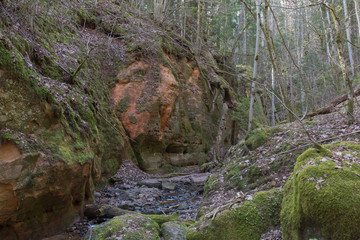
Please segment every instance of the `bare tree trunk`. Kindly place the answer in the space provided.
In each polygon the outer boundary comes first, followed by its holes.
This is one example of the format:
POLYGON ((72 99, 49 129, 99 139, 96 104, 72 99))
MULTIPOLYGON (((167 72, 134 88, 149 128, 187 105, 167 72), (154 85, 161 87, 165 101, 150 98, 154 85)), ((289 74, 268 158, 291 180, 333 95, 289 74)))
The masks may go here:
POLYGON ((196 44, 199 49, 200 47, 200 24, 201 20, 200 22, 201 12, 201 0, 198 0, 197 13, 197 23, 196 38, 196 44))
POLYGON ((350 79, 348 75, 344 58, 344 55, 342 43, 342 37, 340 25, 340 21, 336 13, 334 5, 332 6, 324 5, 330 10, 332 14, 335 27, 336 35, 337 50, 338 54, 339 62, 343 77, 344 82, 345 82, 347 93, 348 98, 347 109, 348 124, 353 124, 355 120, 354 117, 354 94, 352 85, 352 81, 350 79))
POLYGON ((350 24, 350 19, 348 15, 347 7, 347 3, 346 0, 343 0, 344 11, 345 17, 345 23, 346 29, 347 43, 349 55, 350 64, 351 68, 352 76, 356 75, 355 74, 354 65, 353 54, 351 44, 350 24))
MULTIPOLYGON (((275 95, 273 91, 272 90, 271 97, 271 125, 274 126, 275 126, 275 95)), ((272 89, 275 89, 275 82, 274 69, 272 66, 271 71, 271 83, 272 89)))
POLYGON ((323 29, 325 37, 326 51, 329 64, 331 63, 331 56, 329 42, 328 36, 328 32, 327 28, 325 24, 325 20, 324 18, 322 9, 320 7, 320 12, 321 16, 323 29))
POLYGON ((247 38, 246 21, 246 11, 244 2, 242 6, 243 8, 242 7, 243 15, 243 26, 245 30, 244 29, 243 42, 243 64, 246 65, 247 63, 247 38))
MULTIPOLYGON (((273 90, 271 93, 271 125, 274 126, 275 126, 276 122, 275 117, 275 94, 273 90)), ((273 16, 270 13, 270 20, 269 18, 270 24, 270 28, 271 32, 269 34, 275 35, 275 24, 273 16)), ((275 75, 274 66, 271 66, 271 86, 274 91, 275 87, 275 83, 276 81, 275 79, 275 75)), ((265 16, 265 21, 267 21, 267 20, 268 15, 265 16)), ((269 4, 271 3, 270 0, 269 0, 269 4)), ((268 12, 264 13, 267 14, 267 13, 268 12)), ((269 22, 265 23, 267 24, 269 22)))
POLYGON ((249 116, 248 131, 250 131, 252 127, 253 111, 254 100, 255 90, 255 83, 257 76, 257 66, 259 57, 258 55, 259 45, 260 25, 260 0, 257 0, 256 3, 256 28, 256 37, 255 50, 254 59, 253 76, 253 80, 251 88, 250 105, 249 112, 249 116))
POLYGON ((183 32, 184 34, 184 20, 183 22, 184 14, 184 7, 183 0, 179 0, 180 2, 180 11, 179 15, 180 29, 180 34, 182 38, 185 38, 183 32))
MULTIPOLYGON (((299 1, 295 0, 295 5, 297 10, 298 9, 296 12, 296 39, 297 59, 297 63, 299 67, 299 71, 298 75, 300 80, 302 73, 301 74, 302 69, 302 63, 303 51, 302 53, 303 47, 303 41, 300 43, 301 40, 303 40, 303 36, 302 38, 303 32, 301 28, 300 30, 300 19, 298 6, 298 2, 299 1), (301 43, 301 47, 300 45, 301 43)), ((306 110, 305 98, 305 94, 303 81, 300 81, 301 101, 301 106, 302 114, 305 114, 306 110)))
POLYGON ((223 138, 223 133, 226 127, 226 123, 228 111, 228 107, 226 102, 224 102, 223 105, 222 109, 222 113, 219 125, 218 131, 215 142, 213 152, 213 161, 218 164, 220 163, 221 156, 220 152, 221 142, 223 138))
MULTIPOLYGON (((263 48, 265 45, 265 38, 264 33, 265 32, 261 31, 261 47, 263 48)), ((262 10, 260 11, 261 21, 263 25, 264 23, 264 14, 262 10)))
POLYGON ((154 0, 154 17, 158 22, 162 22, 163 21, 165 16, 165 12, 167 8, 168 1, 166 0, 154 0))
MULTIPOLYGON (((337 59, 337 55, 336 44, 333 38, 333 36, 334 35, 330 34, 330 41, 332 44, 332 51, 334 55, 334 59, 336 60, 337 59)), ((329 33, 331 33, 331 27, 330 29, 331 23, 330 18, 329 11, 326 11, 328 24, 329 26, 329 33)))
POLYGON ((355 12, 356 17, 357 21, 358 29, 358 39, 360 42, 360 23, 359 10, 358 3, 357 1, 359 0, 354 0, 355 12))
POLYGON ((238 17, 238 22, 235 35, 233 46, 232 45, 231 51, 232 63, 236 69, 236 65, 238 64, 238 59, 237 55, 238 55, 239 51, 239 47, 238 43, 240 36, 240 31, 241 27, 242 17, 241 12, 243 11, 240 11, 239 18, 238 17), (236 54, 234 53, 238 53, 236 54))

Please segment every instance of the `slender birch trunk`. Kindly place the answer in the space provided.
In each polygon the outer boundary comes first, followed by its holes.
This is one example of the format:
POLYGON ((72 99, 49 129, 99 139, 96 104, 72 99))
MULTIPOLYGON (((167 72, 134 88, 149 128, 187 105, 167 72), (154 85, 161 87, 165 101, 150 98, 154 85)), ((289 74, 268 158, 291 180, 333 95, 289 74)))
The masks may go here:
MULTIPOLYGON (((273 91, 272 90, 271 97, 271 125, 274 126, 275 126, 275 95, 273 91)), ((272 89, 275 89, 275 82, 274 69, 275 68, 271 67, 271 83, 272 89)))
POLYGON ((247 38, 246 21, 246 8, 244 2, 242 5, 243 9, 242 7, 243 15, 243 24, 244 30, 245 28, 243 35, 244 33, 243 38, 243 64, 246 65, 247 63, 247 38))
POLYGON ((250 131, 252 126, 253 112, 254 99, 255 89, 255 81, 257 77, 257 66, 259 57, 258 55, 259 45, 260 25, 260 0, 257 0, 256 3, 256 28, 256 37, 255 50, 254 59, 253 76, 253 80, 251 88, 250 105, 249 112, 249 116, 248 131, 250 131))
POLYGON ((325 24, 325 20, 324 18, 322 9, 320 7, 320 12, 321 16, 323 29, 325 38, 326 50, 326 52, 329 64, 331 63, 331 56, 329 42, 328 35, 328 33, 329 35, 328 30, 325 24))
POLYGON ((347 43, 349 56, 351 71, 353 77, 355 74, 354 65, 353 54, 351 44, 350 24, 350 20, 347 9, 347 1, 345 0, 343 0, 344 11, 345 17, 345 23, 346 29, 347 43))
POLYGON ((359 0, 354 0, 355 12, 356 17, 357 21, 358 29, 358 41, 360 41, 360 23, 359 10, 358 3, 357 1, 359 0))
POLYGON ((199 49, 200 46, 200 24, 201 20, 200 22, 201 12, 201 0, 198 0, 197 11, 197 23, 196 38, 196 44, 199 49))

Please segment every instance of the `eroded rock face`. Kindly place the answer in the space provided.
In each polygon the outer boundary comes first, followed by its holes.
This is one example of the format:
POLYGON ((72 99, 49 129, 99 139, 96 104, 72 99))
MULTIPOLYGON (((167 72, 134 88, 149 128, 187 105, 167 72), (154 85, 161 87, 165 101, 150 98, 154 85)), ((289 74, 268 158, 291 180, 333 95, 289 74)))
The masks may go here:
MULTIPOLYGON (((151 172, 173 166, 182 166, 198 164, 206 161, 206 153, 210 148, 216 135, 219 116, 219 111, 215 112, 211 110, 213 98, 205 80, 200 76, 200 72, 196 65, 184 57, 180 59, 165 54, 168 64, 161 63, 153 60, 141 59, 130 64, 127 68, 121 69, 117 76, 118 81, 112 92, 112 98, 114 102, 114 109, 131 138, 135 140, 134 144, 140 166, 144 170, 151 172)), ((221 103, 222 99, 215 99, 215 103, 221 103)))
POLYGON ((31 133, 42 124, 48 125, 48 123, 44 123, 49 120, 44 113, 44 108, 38 99, 35 93, 29 90, 26 84, 20 82, 12 77, 10 72, 6 72, 0 69, 0 128, 9 128, 19 130, 23 130, 24 132, 31 133))
POLYGON ((40 239, 65 229, 74 219, 82 214, 82 209, 85 203, 93 199, 94 182, 98 181, 101 171, 101 152, 96 154, 90 146, 94 140, 89 137, 84 137, 75 141, 73 137, 67 134, 65 129, 60 123, 61 115, 55 113, 56 107, 51 106, 47 101, 41 100, 29 84, 24 83, 22 79, 17 77, 10 71, 0 70, 0 238, 5 240, 22 239, 40 239))
POLYGON ((82 165, 69 166, 62 162, 52 164, 42 158, 41 154, 21 154, 14 142, 7 142, 0 145, 0 235, 2 239, 37 239, 43 236, 49 235, 64 228, 81 212, 82 204, 87 200, 92 197, 92 192, 93 184, 91 174, 91 167, 89 163, 82 165))

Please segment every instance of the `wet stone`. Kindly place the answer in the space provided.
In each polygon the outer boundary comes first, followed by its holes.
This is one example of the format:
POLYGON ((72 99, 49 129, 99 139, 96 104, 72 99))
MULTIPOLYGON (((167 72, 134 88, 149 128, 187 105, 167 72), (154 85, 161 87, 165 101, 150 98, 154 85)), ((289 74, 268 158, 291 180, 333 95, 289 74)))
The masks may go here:
POLYGON ((161 188, 162 184, 162 181, 159 179, 145 179, 143 180, 139 182, 138 181, 138 185, 142 185, 153 188, 153 187, 160 188, 161 188))
POLYGON ((163 181, 162 184, 162 189, 165 190, 175 190, 176 188, 176 184, 172 182, 167 181, 163 181))

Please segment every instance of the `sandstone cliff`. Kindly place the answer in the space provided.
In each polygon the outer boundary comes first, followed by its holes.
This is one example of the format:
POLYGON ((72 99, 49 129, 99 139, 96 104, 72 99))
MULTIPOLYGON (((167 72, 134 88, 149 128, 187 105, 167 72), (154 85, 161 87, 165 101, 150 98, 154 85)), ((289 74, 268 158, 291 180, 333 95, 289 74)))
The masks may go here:
MULTIPOLYGON (((48 1, 35 0, 27 3, 20 1, 1 1, 0 21, 0 239, 38 239, 52 234, 63 229, 82 213, 83 204, 92 200, 94 187, 116 171, 125 157, 131 159, 143 169, 149 171, 168 170, 178 166, 203 163, 217 135, 224 98, 231 105, 229 86, 216 72, 216 63, 210 55, 194 57, 191 47, 138 14, 123 3, 115 1, 48 1)), ((229 127, 222 136, 222 142, 229 141, 229 127)), ((225 126, 231 126, 228 117, 225 126)))

